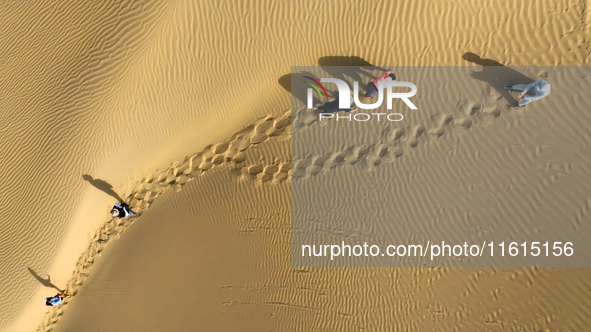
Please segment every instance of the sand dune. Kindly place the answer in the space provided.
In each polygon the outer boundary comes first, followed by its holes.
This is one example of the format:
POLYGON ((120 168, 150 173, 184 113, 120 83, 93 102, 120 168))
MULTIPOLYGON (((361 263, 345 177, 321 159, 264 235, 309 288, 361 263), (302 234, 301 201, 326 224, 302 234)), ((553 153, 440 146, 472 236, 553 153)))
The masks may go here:
MULTIPOLYGON (((65 315, 61 308, 53 310, 46 320, 45 330, 52 326, 52 321, 60 320, 52 331, 79 331, 127 330, 159 331, 171 329, 182 331, 207 330, 232 331, 290 330, 295 331, 326 330, 348 331, 361 329, 422 331, 427 330, 496 331, 515 330, 585 330, 591 318, 583 309, 590 301, 581 291, 589 286, 588 269, 518 268, 290 268, 290 220, 289 215, 290 181, 259 182, 265 173, 252 177, 245 170, 270 168, 265 162, 272 159, 279 170, 289 155, 290 140, 272 138, 248 148, 237 163, 229 159, 187 182, 180 191, 166 190, 119 240, 112 241, 97 259, 82 287, 73 287, 79 294, 66 306, 65 315)), ((118 233, 110 228, 104 232, 106 239, 118 233)), ((397 167, 406 161, 402 158, 396 162, 397 167)))
MULTIPOLYGON (((498 244, 509 239, 520 243, 552 239, 578 243, 579 252, 568 265, 563 257, 532 261, 533 257, 501 257, 500 253, 489 259, 452 259, 434 262, 427 258, 420 262, 427 265, 462 266, 585 266, 589 215, 589 197, 586 193, 591 181, 588 171, 591 118, 584 110, 590 108, 591 100, 583 89, 591 72, 582 67, 460 67, 393 68, 398 76, 413 82, 422 88, 415 99, 419 109, 414 111, 402 106, 404 120, 399 122, 379 121, 318 120, 318 115, 304 107, 294 112, 292 156, 294 184, 292 202, 293 227, 300 232, 293 242, 292 263, 297 266, 321 266, 326 261, 302 258, 300 249, 303 244, 341 243, 342 239, 379 244, 425 243, 436 240, 454 243, 493 241, 498 244), (513 95, 503 89, 503 83, 524 81, 528 83, 544 78, 553 83, 552 97, 515 110, 507 106, 516 102, 513 95), (313 226, 305 227, 310 220, 316 221, 313 226)), ((392 256, 372 258, 370 266, 389 266, 392 256)), ((361 258, 331 262, 338 266, 362 265, 361 258)), ((395 258, 400 266, 417 266, 415 259, 395 258)), ((371 112, 387 112, 384 107, 371 112)), ((328 77, 319 72, 315 77, 328 77)))
MULTIPOLYGON (((168 185, 176 188, 186 180, 176 169, 185 162, 198 151, 209 151, 212 159, 199 165, 222 164, 233 148, 217 145, 212 152, 205 147, 229 140, 233 134, 270 114, 276 120, 290 107, 285 81, 291 65, 438 65, 466 65, 462 56, 466 51, 509 65, 587 65, 589 61, 589 15, 584 1, 492 2, 479 0, 462 2, 400 1, 389 3, 358 1, 292 2, 157 2, 139 1, 113 2, 9 2, 0 4, 0 43, 4 46, 0 59, 0 156, 0 186, 3 196, 0 206, 0 289, 5 295, 0 300, 0 329, 7 331, 31 331, 42 322, 46 308, 41 299, 67 283, 76 288, 91 271, 85 262, 103 249, 104 241, 96 242, 93 234, 114 237, 127 226, 109 221, 107 211, 115 201, 114 193, 124 198, 134 197, 142 212, 159 194, 159 189, 145 189, 149 177, 168 185), (170 162, 183 161, 169 169, 170 162)), ((238 203, 228 202, 228 209, 248 208, 245 197, 269 203, 266 209, 287 215, 284 203, 287 190, 288 144, 263 143, 254 151, 268 159, 245 164, 248 168, 219 167, 220 179, 202 178, 214 193, 219 182, 250 178, 234 190, 238 203)), ((472 294, 473 301, 501 286, 511 295, 500 308, 490 305, 481 311, 498 321, 501 315, 524 303, 516 300, 540 292, 577 296, 585 286, 584 270, 511 270, 513 274, 537 280, 522 294, 505 284, 491 284, 472 294), (565 274, 573 274, 574 286, 567 285, 565 274)), ((340 327, 338 318, 385 327, 387 304, 375 316, 362 314, 363 304, 373 302, 375 292, 341 292, 322 308, 344 306, 344 317, 333 313, 310 317, 311 325, 295 319, 296 313, 288 313, 279 323, 261 322, 277 329, 324 327, 323 318, 337 317, 327 326, 340 327), (347 301, 353 296, 366 302, 347 301)), ((295 273, 288 268, 284 229, 268 236, 266 252, 274 261, 258 265, 272 272, 266 284, 260 272, 242 276, 228 269, 228 285, 284 286, 280 281, 295 273)), ((536 303, 544 317, 551 317, 555 328, 582 330, 589 317, 577 311, 570 320, 556 314, 567 299, 548 296, 536 303)), ((354 269, 350 271, 313 270, 316 279, 330 292, 333 273, 347 275, 339 278, 345 288, 360 282, 357 276, 377 276, 384 272, 354 269)), ((470 126, 468 120, 460 123, 452 122, 445 125, 419 124, 425 127, 417 147, 433 132, 443 146, 450 128, 470 126)), ((450 292, 463 288, 477 270, 442 270, 459 283, 450 292)), ((301 298, 300 306, 310 299, 281 289, 281 296, 267 300, 289 312, 290 296, 301 298)), ((495 110, 484 107, 474 116, 466 116, 476 128, 497 115, 495 110)), ((430 279, 426 270, 408 270, 407 281, 416 286, 430 279)), ((64 318, 64 331, 86 319, 82 314, 64 318)), ((249 137, 257 143, 273 132, 273 125, 249 137)), ((235 249, 247 255, 257 242, 244 241, 235 249)), ((400 303, 397 310, 421 315, 418 304, 410 310, 400 303)), ((404 296, 430 298, 417 287, 404 296)), ((74 301, 85 298, 83 287, 66 312, 75 310, 74 301)), ((380 278, 364 281, 368 289, 382 282, 380 278)), ((49 327, 59 315, 51 312, 44 324, 49 327)), ((179 219, 194 217, 193 212, 180 210, 179 219)), ((543 326, 524 319, 515 326, 543 326)), ((169 190, 170 205, 182 199, 169 190)), ((245 321, 219 319, 220 324, 239 324, 245 321)), ((242 258, 245 265, 254 262, 254 255, 242 258)), ((131 318, 143 319, 140 306, 131 318)), ((477 140, 483 144, 490 137, 483 133, 477 140)), ((494 279, 497 272, 486 270, 484 274, 494 279)), ((295 289, 302 278, 289 281, 295 289)), ((403 272, 391 270, 388 279, 403 272)), ((418 326, 409 318, 408 329, 418 326)), ((439 293, 445 300, 452 293, 439 293)), ((272 217, 263 227, 272 227, 272 217)), ((143 274, 143 265, 133 272, 143 274)), ((116 320, 103 322, 115 327, 116 320)), ((110 304, 91 297, 96 303, 110 304)), ((512 316, 501 317, 512 323, 512 316)), ((239 152, 230 158, 242 158, 239 152)))

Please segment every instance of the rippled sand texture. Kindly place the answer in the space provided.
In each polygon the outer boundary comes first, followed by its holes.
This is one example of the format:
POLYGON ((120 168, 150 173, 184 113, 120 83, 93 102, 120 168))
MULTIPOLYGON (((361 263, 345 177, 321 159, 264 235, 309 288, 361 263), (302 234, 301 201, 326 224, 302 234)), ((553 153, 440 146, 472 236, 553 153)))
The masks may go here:
MULTIPOLYGON (((180 163, 152 181, 148 179, 144 188, 169 187, 126 231, 120 239, 110 242, 96 261, 87 258, 85 263, 93 268, 88 278, 82 268, 75 271, 83 282, 82 287, 73 282, 71 292, 78 294, 66 307, 51 310, 40 331, 47 331, 58 321, 53 331, 267 331, 351 331, 361 329, 375 331, 395 330, 408 331, 517 331, 560 330, 579 331, 590 325, 591 318, 585 309, 591 302, 585 291, 591 284, 589 269, 513 268, 290 268, 290 182, 282 180, 290 153, 290 141, 278 134, 235 154, 231 148, 216 155, 209 153, 198 154, 201 166, 190 167, 192 158, 180 163), (187 174, 197 175, 192 181, 184 182, 187 174), (207 160, 223 160, 212 166, 207 160)), ((274 128, 263 118, 255 127, 241 132, 229 146, 242 146, 257 128, 274 128)), ((119 231, 116 226, 103 229, 104 239, 117 238, 119 231)), ((477 125, 463 135, 468 140, 473 132, 487 130, 477 125)), ((432 150, 422 143, 416 149, 432 150)), ((406 163, 401 158, 393 167, 406 163)), ((150 201, 143 195, 141 205, 150 201)), ((135 196, 142 197, 142 189, 135 196)))
MULTIPOLYGON (((566 260, 551 257, 534 261, 531 255, 501 258, 500 252, 489 258, 442 259, 434 264, 446 266, 586 266, 586 234, 591 233, 591 197, 588 193, 591 182, 591 130, 591 96, 584 87, 591 86, 591 70, 587 67, 410 67, 394 69, 397 76, 417 84, 419 91, 413 99, 419 110, 409 110, 401 101, 398 108, 406 118, 398 123, 372 120, 366 122, 326 120, 318 121, 318 116, 303 107, 294 113, 292 155, 293 172, 292 211, 295 232, 293 264, 297 266, 322 266, 320 260, 302 258, 300 249, 303 244, 340 244, 341 239, 379 244, 424 244, 444 241, 453 244, 513 241, 570 241, 577 246, 577 254, 566 264, 566 260), (552 92, 548 97, 516 110, 509 108, 518 92, 509 92, 502 87, 505 83, 531 82, 544 78, 552 83, 552 92)), ((398 266, 417 266, 417 260, 377 256, 366 262, 343 259, 334 262, 337 266, 350 265, 388 266, 394 260, 398 266)), ((426 258, 419 265, 433 266, 433 262, 426 258)), ((388 112, 383 108, 372 113, 388 112)), ((328 77, 318 72, 318 77, 328 77)))
MULTIPOLYGON (((468 51, 512 65, 585 65, 589 62, 588 13, 583 1, 496 2, 480 0, 457 2, 398 1, 394 2, 183 2, 84 1, 72 2, 3 2, 0 6, 0 125, 0 192, 0 275, 0 328, 7 331, 32 331, 42 320, 47 309, 41 300, 55 292, 50 283, 61 289, 80 271, 79 260, 89 256, 87 249, 97 230, 110 220, 106 213, 116 199, 114 193, 124 198, 141 191, 144 179, 161 174, 173 161, 182 161, 209 145, 227 141, 235 133, 267 115, 281 116, 289 107, 289 95, 279 83, 293 65, 322 65, 359 64, 359 59, 382 65, 465 65, 462 55, 468 51)), ((290 273, 279 235, 267 239, 277 260, 258 266, 273 271, 277 284, 290 273)), ((539 291, 562 289, 554 284, 568 273, 539 270, 539 291)), ((365 310, 345 294, 331 300, 330 306, 344 305, 354 310, 365 310)), ((255 277, 236 273, 230 285, 263 284, 255 277)), ((466 280, 475 271, 452 270, 453 280, 466 280)), ((547 299, 546 312, 554 312, 563 297, 547 299)), ((318 270, 318 281, 332 282, 331 273, 350 273, 318 270)), ((285 206, 258 189, 261 195, 285 214, 285 206)), ((143 321, 141 307, 132 315, 127 311, 126 320, 143 321)), ((255 244, 244 243, 238 250, 247 254, 255 244)), ((255 189, 235 189, 238 198, 255 189)), ((283 171, 270 169, 273 182, 283 171)), ((359 282, 353 270, 350 277, 338 279, 359 282)), ((112 301, 95 299, 106 307, 113 305, 112 301)), ((428 271, 412 270, 411 275, 424 275, 428 271)), ((369 299, 370 293, 361 292, 355 296, 369 299)), ((579 326, 581 315, 568 326, 579 326)), ((583 292, 580 282, 571 292, 583 292)), ((320 318, 313 318, 315 326, 323 326, 320 318)), ((81 314, 80 321, 93 322, 81 314)), ((361 315, 355 319, 374 321, 361 315)), ((82 291, 71 304, 84 296, 82 291)), ((135 281, 127 287, 142 285, 135 281)), ((517 269, 510 274, 526 273, 517 269)), ((370 269, 361 274, 373 275, 370 269)), ((112 278, 122 277, 113 271, 112 278)))

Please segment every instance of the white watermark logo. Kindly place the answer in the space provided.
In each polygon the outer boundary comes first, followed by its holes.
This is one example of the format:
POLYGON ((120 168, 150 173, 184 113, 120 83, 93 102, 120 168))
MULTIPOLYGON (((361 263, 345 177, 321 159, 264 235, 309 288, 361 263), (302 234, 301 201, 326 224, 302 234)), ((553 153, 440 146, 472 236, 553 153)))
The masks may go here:
MULTIPOLYGON (((416 85, 410 82, 395 81, 381 82, 377 85, 378 93, 378 100, 372 104, 365 104, 360 102, 359 97, 359 83, 354 81, 353 97, 355 105, 361 109, 368 110, 372 110, 381 106, 384 98, 383 90, 387 88, 386 100, 387 98, 387 109, 392 110, 392 103, 393 99, 400 99, 411 109, 415 110, 418 108, 408 99, 417 93, 417 89, 416 85), (406 87, 412 90, 408 92, 394 92, 393 87, 406 87)), ((350 89, 347 83, 340 79, 332 78, 321 78, 319 82, 328 83, 333 83, 337 85, 339 96, 339 108, 346 109, 350 107, 350 89)), ((309 109, 313 108, 313 89, 308 87, 307 96, 307 105, 309 109)), ((320 87, 324 90, 323 86, 320 83, 320 87)))
POLYGON ((371 114, 365 113, 355 113, 354 115, 350 114, 343 115, 330 113, 319 113, 319 121, 322 121, 322 119, 329 119, 334 118, 337 122, 339 119, 344 120, 363 122, 371 120, 369 119, 377 118, 377 121, 381 121, 381 119, 385 119, 389 121, 402 121, 404 117, 399 113, 369 113, 371 114))

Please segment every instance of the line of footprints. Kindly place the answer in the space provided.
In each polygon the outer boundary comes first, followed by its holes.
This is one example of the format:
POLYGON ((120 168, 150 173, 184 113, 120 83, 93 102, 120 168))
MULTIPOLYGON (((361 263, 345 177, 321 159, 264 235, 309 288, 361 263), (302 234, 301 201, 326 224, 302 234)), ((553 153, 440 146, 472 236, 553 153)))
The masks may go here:
MULTIPOLYGON (((292 165, 290 160, 282 161, 277 158, 266 165, 261 161, 252 165, 246 164, 246 150, 250 147, 271 139, 288 139, 291 128, 291 110, 279 117, 269 116, 259 120, 234 135, 227 141, 206 147, 200 152, 186 158, 181 162, 173 163, 171 167, 161 173, 148 175, 126 200, 139 215, 152 204, 157 197, 170 188, 178 191, 190 180, 219 165, 230 164, 240 172, 239 180, 250 180, 258 184, 269 183, 279 183, 290 180, 290 175, 297 179, 320 173, 341 165, 363 163, 367 168, 372 168, 383 162, 391 162, 402 156, 407 149, 415 148, 419 143, 418 139, 426 130, 425 126, 417 125, 407 132, 404 128, 387 129, 383 134, 381 141, 369 146, 353 146, 342 151, 295 160, 292 165)), ((84 253, 79 258, 72 278, 66 285, 67 292, 72 295, 76 295, 87 277, 96 258, 111 240, 119 237, 129 225, 135 221, 138 217, 128 217, 120 219, 112 219, 95 232, 95 236, 84 253)), ((450 114, 441 114, 437 126, 427 131, 433 137, 441 137, 445 132, 447 126, 452 125, 463 132, 472 126, 474 116, 489 121, 493 121, 500 116, 500 111, 497 107, 482 108, 479 103, 468 104, 462 100, 457 106, 465 109, 466 117, 454 120, 450 114)), ((63 313, 71 298, 67 298, 63 305, 50 308, 37 331, 50 332, 63 313)), ((314 125, 315 122, 308 122, 305 126, 314 125)))
POLYGON ((432 137, 438 138, 443 136, 448 126, 452 126, 457 133, 461 133, 471 128, 474 122, 489 124, 493 122, 500 116, 501 112, 498 107, 491 107, 483 108, 479 102, 469 103, 463 100, 457 106, 465 116, 455 120, 451 114, 438 114, 437 125, 427 131, 425 126, 417 125, 409 129, 401 128, 388 128, 382 133, 380 141, 371 145, 351 146, 341 151, 326 153, 322 155, 310 155, 304 158, 293 160, 292 174, 294 179, 306 178, 310 176, 329 171, 337 166, 361 164, 369 170, 384 162, 392 162, 408 151, 418 146, 420 137, 426 132, 432 137))
MULTIPOLYGON (((291 112, 287 112, 278 118, 270 116, 263 118, 232 136, 228 141, 208 146, 198 153, 186 158, 182 162, 174 163, 170 168, 156 175, 151 174, 146 177, 126 200, 131 207, 139 215, 153 203, 156 198, 166 190, 171 188, 178 191, 190 180, 219 165, 230 164, 240 171, 240 180, 251 180, 257 183, 279 183, 288 180, 291 166, 289 161, 283 162, 276 158, 271 164, 246 165, 246 149, 270 139, 288 139, 291 122, 291 112)), ((110 220, 97 230, 93 239, 83 254, 79 257, 72 278, 68 281, 66 288, 67 294, 76 295, 88 276, 97 256, 101 253, 110 241, 118 238, 138 217, 127 217, 121 219, 115 218, 110 220)), ((42 324, 38 326, 37 332, 48 332, 52 330, 70 301, 71 297, 65 299, 63 305, 51 307, 44 317, 42 324)))

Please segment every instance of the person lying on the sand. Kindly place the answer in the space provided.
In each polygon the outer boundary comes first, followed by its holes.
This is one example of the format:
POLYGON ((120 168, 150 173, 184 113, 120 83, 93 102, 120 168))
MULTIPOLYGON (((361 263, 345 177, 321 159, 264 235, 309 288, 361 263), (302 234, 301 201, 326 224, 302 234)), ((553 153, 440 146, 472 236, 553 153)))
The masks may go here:
POLYGON ((344 109, 340 109, 339 106, 339 100, 338 95, 335 100, 327 102, 323 105, 319 107, 315 107, 312 109, 321 111, 324 113, 334 113, 339 111, 343 111, 348 112, 355 111, 357 110, 357 106, 355 106, 351 107, 352 104, 354 103, 353 96, 350 96, 350 103, 350 108, 344 109))
POLYGON ((46 297, 46 306, 55 306, 63 303, 63 299, 70 296, 71 295, 66 294, 66 292, 65 291, 61 291, 54 296, 52 297, 46 297))
POLYGON ((366 87, 366 93, 361 96, 363 100, 368 100, 374 97, 378 92, 378 87, 381 82, 383 84, 389 81, 396 80, 396 76, 390 71, 392 70, 388 70, 384 73, 374 81, 368 83, 366 87))
POLYGON ((121 204, 119 203, 115 203, 115 204, 110 212, 111 216, 114 218, 121 218, 129 216, 136 216, 136 213, 133 212, 128 204, 122 202, 121 204))
POLYGON ((521 91, 517 96, 517 98, 521 98, 522 100, 516 104, 511 105, 511 108, 514 109, 525 105, 533 101, 541 99, 545 97, 550 93, 551 89, 551 85, 544 80, 539 80, 528 85, 522 84, 512 85, 504 85, 504 89, 514 91, 512 90, 521 91))

